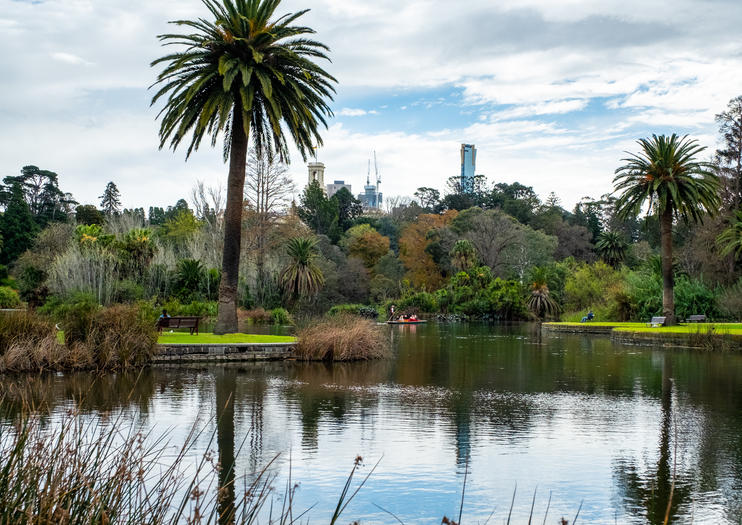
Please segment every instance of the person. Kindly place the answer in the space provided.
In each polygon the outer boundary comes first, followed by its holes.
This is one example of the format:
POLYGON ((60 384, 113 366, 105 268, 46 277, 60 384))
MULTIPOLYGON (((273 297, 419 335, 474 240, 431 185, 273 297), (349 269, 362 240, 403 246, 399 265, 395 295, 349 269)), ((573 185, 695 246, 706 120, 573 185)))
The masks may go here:
POLYGON ((587 315, 587 319, 588 321, 592 321, 594 318, 594 313, 590 309, 588 313, 587 315))
POLYGON ((165 319, 170 318, 170 315, 168 314, 166 309, 164 309, 163 308, 162 313, 159 318, 161 319, 165 319))
POLYGON ((395 306, 393 303, 390 308, 390 320, 394 320, 395 318, 395 306))
POLYGON ((166 309, 163 309, 161 314, 158 319, 157 323, 157 327, 161 333, 163 327, 169 326, 166 320, 172 317, 168 314, 166 309))

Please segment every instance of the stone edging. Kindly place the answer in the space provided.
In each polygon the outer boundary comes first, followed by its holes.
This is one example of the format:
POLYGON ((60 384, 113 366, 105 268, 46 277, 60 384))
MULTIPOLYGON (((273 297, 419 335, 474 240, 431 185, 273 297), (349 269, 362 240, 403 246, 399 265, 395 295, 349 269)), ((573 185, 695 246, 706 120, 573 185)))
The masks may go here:
POLYGON ((294 358, 294 352, 297 342, 289 343, 241 343, 219 344, 163 344, 157 345, 157 352, 152 360, 153 364, 180 362, 229 361, 283 360, 294 358))

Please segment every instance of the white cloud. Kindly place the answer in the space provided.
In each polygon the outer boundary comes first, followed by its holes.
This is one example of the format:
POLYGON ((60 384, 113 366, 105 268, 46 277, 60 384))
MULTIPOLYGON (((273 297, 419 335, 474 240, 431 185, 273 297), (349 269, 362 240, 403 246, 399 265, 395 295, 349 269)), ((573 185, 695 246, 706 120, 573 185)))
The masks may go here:
POLYGON ((337 116, 356 117, 364 116, 369 115, 376 115, 379 113, 375 110, 366 110, 358 108, 344 108, 337 112, 336 113, 337 116))
POLYGON ((51 53, 51 57, 56 60, 66 63, 76 65, 92 65, 91 63, 80 57, 69 53, 59 52, 51 53))

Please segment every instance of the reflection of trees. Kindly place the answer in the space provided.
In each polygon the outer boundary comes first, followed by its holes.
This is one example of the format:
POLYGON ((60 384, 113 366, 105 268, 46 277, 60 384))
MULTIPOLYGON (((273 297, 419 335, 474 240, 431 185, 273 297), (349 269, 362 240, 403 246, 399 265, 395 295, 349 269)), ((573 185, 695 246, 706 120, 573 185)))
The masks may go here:
POLYGON ((660 432, 658 460, 654 469, 645 473, 631 460, 620 461, 616 468, 616 477, 629 514, 634 514, 639 508, 650 524, 664 524, 670 498, 672 497, 669 515, 671 519, 676 516, 679 507, 689 501, 692 487, 674 474, 672 442, 673 416, 672 398, 673 390, 672 378, 673 374, 672 355, 668 352, 663 355, 661 404, 662 414, 660 432), (676 478, 673 488, 673 477, 676 478))
POLYGON ((217 426, 217 436, 218 456, 220 468, 219 473, 219 488, 218 497, 219 525, 228 525, 234 523, 235 503, 235 489, 234 485, 235 479, 235 435, 234 400, 236 385, 236 370, 232 367, 220 367, 215 374, 215 378, 217 426))

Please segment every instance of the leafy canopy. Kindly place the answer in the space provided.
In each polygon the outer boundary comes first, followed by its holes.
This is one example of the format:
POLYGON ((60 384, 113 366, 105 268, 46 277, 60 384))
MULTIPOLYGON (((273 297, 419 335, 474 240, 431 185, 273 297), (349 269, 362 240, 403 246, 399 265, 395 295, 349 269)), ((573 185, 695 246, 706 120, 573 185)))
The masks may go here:
MULTIPOLYGON (((315 63, 312 59, 328 59, 326 46, 307 37, 315 32, 310 27, 290 25, 308 11, 304 10, 271 20, 281 0, 202 0, 214 19, 180 20, 171 22, 193 32, 158 36, 164 45, 173 45, 182 49, 153 61, 152 66, 165 65, 155 84, 159 89, 153 97, 152 104, 167 96, 161 113, 160 148, 168 144, 175 149, 190 132, 187 156, 197 149, 205 134, 211 135, 213 147, 220 133, 230 136, 233 115, 240 115, 246 136, 252 136, 258 154, 276 152, 281 160, 288 159, 288 146, 282 127, 287 130, 305 159, 313 146, 323 144, 317 128, 332 112, 326 100, 332 100, 334 78, 315 63)), ((229 155, 230 141, 225 139, 225 158, 229 155)))

